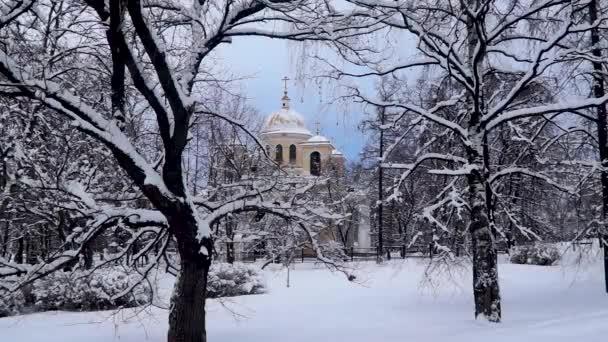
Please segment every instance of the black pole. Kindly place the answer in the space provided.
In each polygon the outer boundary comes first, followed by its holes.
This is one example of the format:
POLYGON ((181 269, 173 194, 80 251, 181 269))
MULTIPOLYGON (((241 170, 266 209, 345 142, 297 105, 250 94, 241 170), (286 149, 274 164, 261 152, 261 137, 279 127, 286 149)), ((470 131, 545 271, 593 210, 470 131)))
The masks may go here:
POLYGON ((380 128, 379 155, 379 159, 378 170, 379 174, 378 181, 378 246, 377 244, 378 250, 378 262, 383 255, 383 169, 382 165, 383 161, 384 145, 383 138, 384 134, 385 108, 381 108, 379 113, 381 125, 380 128))
MULTIPOLYGON (((600 243, 604 248, 604 267, 605 289, 608 294, 608 248, 606 245, 606 237, 608 234, 605 221, 608 215, 608 171, 605 170, 608 166, 608 136, 607 111, 605 105, 597 106, 598 143, 600 159, 602 166, 600 173, 600 177, 602 188, 602 211, 603 231, 599 236, 600 243)), ((592 62, 594 83, 593 86, 593 93, 595 98, 602 98, 605 94, 605 90, 602 64, 596 60, 592 62)), ((599 46, 600 38, 598 28, 594 26, 591 30, 592 53, 598 60, 602 58, 602 54, 599 46)), ((591 0, 589 3, 589 20, 592 25, 598 20, 598 7, 597 0, 591 0)))

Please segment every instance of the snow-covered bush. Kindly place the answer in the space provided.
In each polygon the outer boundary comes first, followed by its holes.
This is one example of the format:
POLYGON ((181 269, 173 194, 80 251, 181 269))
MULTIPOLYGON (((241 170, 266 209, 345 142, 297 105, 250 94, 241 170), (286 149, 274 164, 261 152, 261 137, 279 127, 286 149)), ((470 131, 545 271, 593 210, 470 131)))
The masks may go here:
POLYGON ((259 272, 257 268, 239 263, 230 264, 224 263, 216 263, 211 266, 208 278, 208 298, 229 297, 234 296, 265 293, 266 289, 263 277, 259 272))
POLYGON ((10 292, 0 289, 0 318, 15 315, 20 313, 25 305, 25 298, 22 291, 10 292))
POLYGON ((517 246, 512 250, 510 259, 512 263, 519 264, 537 265, 544 266, 549 266, 555 264, 560 258, 559 250, 555 246, 547 244, 533 244, 535 245, 517 246))
POLYGON ((116 299, 111 298, 127 289, 136 282, 137 275, 126 270, 115 268, 108 268, 100 270, 92 275, 86 276, 81 272, 57 272, 35 282, 32 291, 34 297, 36 311, 56 310, 85 311, 104 310, 125 307, 133 307, 149 303, 152 298, 151 290, 145 282, 137 286, 127 295, 116 299))
MULTIPOLYGON (((105 310, 138 306, 150 303, 152 299, 152 290, 146 282, 139 284, 126 295, 116 299, 111 298, 123 292, 136 282, 138 275, 136 271, 115 267, 109 267, 98 270, 88 277, 83 271, 63 272, 56 272, 36 281, 27 288, 27 299, 23 291, 8 292, 0 289, 0 317, 10 316, 26 312, 58 310, 73 311, 88 311, 105 310)), ((265 293, 265 284, 262 277, 257 268, 237 263, 232 265, 223 263, 212 264, 208 280, 208 298, 214 298, 265 293)))

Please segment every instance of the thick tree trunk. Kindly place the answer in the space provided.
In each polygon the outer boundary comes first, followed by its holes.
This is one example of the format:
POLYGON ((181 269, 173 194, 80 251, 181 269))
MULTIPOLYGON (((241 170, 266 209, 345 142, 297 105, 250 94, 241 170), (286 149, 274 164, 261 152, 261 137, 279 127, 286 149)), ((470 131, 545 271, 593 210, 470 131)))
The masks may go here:
MULTIPOLYGON (((467 97, 467 106, 470 113, 468 125, 468 136, 470 145, 466 147, 467 151, 467 160, 472 169, 467 178, 469 193, 470 218, 469 229, 473 259, 473 287, 475 307, 475 317, 484 316, 489 322, 501 322, 501 301, 498 280, 497 257, 492 224, 492 190, 488 182, 489 172, 489 150, 487 144, 486 128, 480 123, 484 112, 483 82, 482 77, 473 78, 471 85, 472 90, 467 97)), ((473 75, 483 75, 482 67, 485 56, 485 41, 479 36, 480 28, 484 26, 483 17, 473 16, 467 13, 467 41, 469 58, 468 63, 473 75)), ((480 0, 467 0, 466 4, 472 12, 479 12, 487 3, 480 0)))
POLYGON ((180 259, 180 270, 177 277, 171 301, 169 320, 168 342, 206 342, 205 305, 207 290, 207 277, 211 262, 212 240, 206 236, 201 242, 197 237, 197 226, 189 207, 178 213, 170 221, 170 226, 176 237, 180 259))
POLYGON ((198 260, 182 260, 178 277, 175 284, 174 291, 171 301, 171 309, 169 320, 168 342, 206 342, 205 308, 207 277, 210 264, 209 258, 202 258, 198 260))
POLYGON ((471 235, 473 259, 473 284, 475 307, 475 317, 482 315, 488 320, 492 322, 500 322, 501 318, 501 307, 499 286, 498 281, 497 256, 493 238, 483 206, 480 201, 480 205, 475 205, 472 209, 469 230, 471 235))
MULTIPOLYGON (((608 218, 608 171, 605 170, 608 168, 608 117, 605 105, 600 105, 597 109, 598 140, 600 160, 603 168, 600 173, 600 177, 602 189, 602 220, 604 221, 603 230, 600 234, 599 239, 600 243, 604 248, 604 275, 606 292, 608 293, 608 249, 605 242, 608 241, 608 230, 606 222, 608 218)), ((594 61, 592 64, 594 72, 594 80, 593 89, 594 97, 599 98, 605 96, 605 89, 602 64, 598 61, 594 61)), ((591 29, 591 42, 593 46, 592 54, 598 59, 602 59, 602 53, 599 45, 600 41, 600 36, 598 28, 591 29)), ((589 15, 590 23, 594 23, 598 18, 598 5, 597 0, 592 0, 589 4, 589 15)))
MULTIPOLYGON (((475 317, 484 316, 489 322, 501 322, 501 302, 498 279, 497 254, 489 217, 487 199, 487 187, 484 169, 484 164, 482 156, 483 150, 482 146, 475 146, 468 151, 469 163, 477 167, 467 177, 469 192, 469 204, 471 209, 470 216, 469 232, 471 236, 473 260, 473 285, 475 308, 475 317)), ((484 139, 473 139, 481 143, 484 139)))
POLYGON ((473 258, 473 294, 475 298, 475 318, 482 314, 487 320, 493 322, 500 322, 501 313, 500 300, 500 292, 498 284, 498 271, 496 249, 487 214, 485 211, 484 186, 475 176, 469 177, 469 188, 471 199, 471 221, 469 227, 469 232, 471 235, 473 258))

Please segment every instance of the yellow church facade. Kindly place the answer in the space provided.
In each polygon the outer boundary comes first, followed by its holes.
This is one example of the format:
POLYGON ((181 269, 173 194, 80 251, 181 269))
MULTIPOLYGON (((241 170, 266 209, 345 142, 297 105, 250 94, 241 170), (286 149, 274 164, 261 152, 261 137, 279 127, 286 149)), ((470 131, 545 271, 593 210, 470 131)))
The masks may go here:
MULTIPOLYGON (((314 135, 307 127, 304 117, 291 107, 286 88, 281 99, 281 107, 266 117, 259 135, 267 153, 286 173, 276 173, 276 177, 285 177, 289 181, 295 183, 299 181, 306 183, 311 180, 305 177, 326 176, 330 178, 345 176, 345 156, 337 150, 330 140, 320 134, 319 124, 314 135)), ((353 228, 348 230, 345 248, 358 253, 368 253, 371 247, 370 222, 370 210, 363 197, 360 201, 356 195, 352 195, 348 201, 359 201, 354 210, 357 212, 357 222, 353 228)), ((319 241, 340 243, 337 233, 338 225, 328 222, 326 227, 313 237, 319 241)), ((249 244, 257 244, 253 241, 249 240, 237 245, 235 250, 237 260, 244 257, 242 253, 248 248, 249 244)), ((313 257, 317 255, 309 244, 304 244, 301 252, 303 256, 313 257)), ((315 190, 321 193, 328 190, 323 186, 315 190)), ((346 186, 341 182, 333 182, 337 186, 346 186)), ((236 240, 241 238, 236 236, 236 240)))
POLYGON ((312 135, 306 126, 303 116, 291 108, 286 89, 281 100, 281 108, 269 115, 266 119, 260 136, 264 142, 267 153, 285 170, 291 175, 298 176, 319 176, 331 169, 338 169, 338 172, 342 172, 344 167, 344 155, 336 149, 329 139, 321 135, 317 126, 316 135, 312 135))

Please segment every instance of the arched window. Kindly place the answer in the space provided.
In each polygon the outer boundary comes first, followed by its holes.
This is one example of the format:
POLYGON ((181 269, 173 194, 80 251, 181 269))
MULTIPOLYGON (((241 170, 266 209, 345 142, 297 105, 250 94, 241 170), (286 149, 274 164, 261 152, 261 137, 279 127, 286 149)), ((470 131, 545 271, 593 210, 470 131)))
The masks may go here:
POLYGON ((282 163, 283 161, 283 149, 282 145, 278 144, 280 145, 276 145, 275 156, 275 161, 279 163, 282 163))
POLYGON ((320 176, 321 170, 321 157, 320 153, 315 151, 311 153, 310 158, 310 174, 314 176, 320 176))
POLYGON ((295 164, 296 162, 296 147, 293 143, 289 148, 289 161, 291 164, 295 164))

